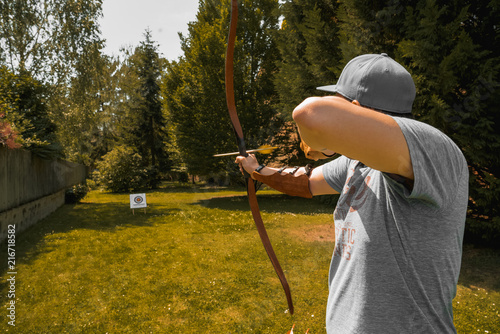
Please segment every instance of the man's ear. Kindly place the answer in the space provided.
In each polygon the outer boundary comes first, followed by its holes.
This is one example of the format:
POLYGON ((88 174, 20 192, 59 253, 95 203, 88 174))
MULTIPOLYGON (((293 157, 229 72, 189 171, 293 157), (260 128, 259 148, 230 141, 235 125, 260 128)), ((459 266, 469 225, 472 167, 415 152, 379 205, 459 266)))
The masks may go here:
POLYGON ((357 100, 353 100, 352 103, 358 106, 360 106, 360 104, 357 100))

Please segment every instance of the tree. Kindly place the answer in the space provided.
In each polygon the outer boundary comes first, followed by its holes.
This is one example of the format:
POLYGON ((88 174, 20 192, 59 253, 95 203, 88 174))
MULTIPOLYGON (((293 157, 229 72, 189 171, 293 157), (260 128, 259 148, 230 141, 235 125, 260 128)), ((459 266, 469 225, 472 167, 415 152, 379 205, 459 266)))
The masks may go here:
POLYGON ((80 0, 0 0, 0 59, 14 73, 30 73, 33 78, 52 84, 60 84, 68 80, 78 56, 87 44, 101 43, 98 19, 102 15, 101 0, 84 1, 80 0))
POLYGON ((0 101, 0 147, 4 146, 10 149, 13 149, 21 147, 21 144, 19 144, 18 133, 6 119, 5 113, 7 108, 5 104, 0 101))
POLYGON ((284 18, 280 29, 277 34, 277 43, 281 58, 277 63, 278 70, 274 79, 276 89, 279 95, 279 107, 282 117, 288 121, 287 125, 283 127, 279 134, 284 140, 288 139, 288 158, 286 163, 299 165, 307 163, 299 147, 299 140, 295 128, 291 123, 291 115, 294 108, 306 98, 319 94, 315 87, 335 83, 341 71, 340 61, 343 57, 340 48, 338 13, 338 3, 327 0, 310 0, 306 1, 288 0, 282 6, 282 13, 284 18))
MULTIPOLYGON (((224 65, 230 13, 229 3, 217 1, 205 1, 200 3, 196 21, 190 23, 188 36, 181 36, 181 42, 184 54, 179 60, 168 64, 164 84, 163 94, 165 99, 165 107, 169 120, 175 124, 175 137, 180 149, 181 156, 190 173, 198 175, 209 175, 226 169, 227 160, 212 158, 213 154, 223 151, 235 150, 235 144, 227 110, 224 85, 224 65)), ((278 24, 278 0, 265 0, 251 1, 240 1, 237 37, 234 59, 235 97, 239 116, 246 138, 248 148, 263 144, 270 140, 279 129, 281 120, 276 114, 275 106, 277 99, 272 80, 276 69, 277 51, 273 36, 278 24)))
POLYGON ((121 114, 117 131, 117 135, 121 144, 134 148, 141 155, 143 166, 149 170, 151 186, 155 187, 159 179, 159 172, 167 172, 170 168, 169 157, 164 145, 168 140, 165 129, 166 123, 162 110, 162 104, 160 90, 160 79, 163 68, 163 63, 158 54, 158 47, 151 38, 151 33, 148 29, 145 34, 145 39, 128 58, 122 69, 122 77, 120 83, 123 98, 121 114))
POLYGON ((410 67, 415 78, 419 95, 414 106, 421 119, 440 128, 452 138, 462 149, 469 164, 470 174, 470 189, 469 218, 467 226, 468 235, 475 239, 483 238, 487 241, 498 240, 500 236, 500 158, 498 154, 500 147, 500 111, 495 105, 500 92, 500 50, 498 25, 499 7, 493 2, 472 2, 460 0, 444 3, 433 0, 422 1, 416 9, 407 11, 405 28, 406 32, 405 38, 398 46, 398 51, 410 67))
POLYGON ((15 130, 13 130, 11 125, 6 121, 2 118, 4 118, 4 114, 0 114, 0 147, 5 146, 10 149, 14 149, 22 146, 20 144, 16 142, 18 136, 15 130))
POLYGON ((403 27, 405 23, 407 10, 410 8, 414 8, 419 0, 379 0, 375 1, 361 0, 354 1, 342 1, 339 12, 340 26, 341 49, 343 54, 342 67, 350 60, 359 55, 369 53, 386 53, 393 56, 397 48, 397 44, 401 41, 404 35, 404 31, 403 27))
POLYGON ((102 59, 100 54, 103 44, 100 34, 98 20, 102 13, 102 0, 85 1, 81 0, 43 0, 39 1, 27 0, 0 0, 0 64, 15 76, 17 83, 8 94, 14 97, 18 116, 13 122, 21 131, 25 147, 44 157, 59 157, 63 154, 72 161, 89 163, 88 150, 84 143, 90 142, 89 137, 82 134, 96 133, 99 97, 89 91, 95 90, 99 80, 96 72, 102 59), (95 87, 83 87, 84 83, 95 87), (65 146, 62 150, 59 140, 65 146))
POLYGON ((143 123, 138 126, 142 131, 139 135, 144 148, 143 151, 149 151, 148 158, 148 164, 155 166, 159 165, 160 169, 164 169, 166 153, 163 149, 163 143, 165 139, 165 119, 162 112, 162 106, 159 81, 162 71, 162 64, 159 56, 157 47, 151 39, 151 32, 147 31, 145 35, 146 40, 142 42, 138 53, 139 57, 136 61, 137 72, 140 83, 140 95, 143 99, 142 106, 143 118, 139 120, 143 123))
POLYGON ((18 148, 21 146, 19 142, 20 140, 18 131, 12 126, 11 122, 7 119, 7 115, 13 114, 13 106, 11 102, 13 98, 11 95, 12 93, 9 87, 11 83, 13 75, 4 67, 0 67, 0 146, 5 146, 11 149, 18 148))
POLYGON ((306 98, 318 94, 316 87, 335 83, 342 68, 339 63, 342 56, 339 47, 339 26, 337 17, 338 4, 327 0, 311 0, 305 1, 289 0, 282 5, 282 9, 284 18, 280 29, 277 35, 278 47, 282 58, 278 63, 279 72, 276 74, 275 81, 276 88, 280 96, 281 111, 287 119, 291 121, 291 114, 294 108, 306 98))
POLYGON ((118 103, 118 74, 119 60, 102 54, 97 44, 87 46, 75 65, 74 71, 75 75, 71 78, 70 83, 67 87, 59 87, 57 93, 51 96, 49 108, 51 112, 52 118, 57 125, 57 140, 63 145, 65 158, 72 161, 94 167, 96 160, 112 149, 114 140, 113 132, 115 131, 115 108, 118 103))
POLYGON ((398 0, 378 1, 359 0, 343 2, 342 31, 344 31, 341 46, 345 57, 344 62, 358 54, 385 52, 407 67, 416 82, 417 96, 413 106, 414 112, 419 119, 431 124, 442 130, 454 140, 462 150, 469 164, 470 176, 470 199, 467 226, 468 236, 491 241, 500 237, 500 214, 498 204, 500 200, 500 157, 497 153, 500 147, 500 113, 495 103, 499 93, 500 48, 498 34, 499 9, 495 1, 476 2, 465 0, 444 1, 436 0, 398 0))
POLYGON ((117 146, 101 158, 103 159, 97 163, 98 172, 94 175, 101 186, 113 192, 125 192, 141 190, 147 186, 147 181, 148 177, 147 172, 142 165, 142 158, 132 147, 117 146))
POLYGON ((11 124, 19 136, 18 141, 23 147, 32 151, 41 157, 50 158, 61 156, 61 148, 57 143, 55 131, 56 131, 56 126, 50 119, 46 101, 48 95, 48 91, 47 87, 34 78, 30 77, 27 72, 17 75, 11 72, 4 66, 0 66, 0 97, 2 100, 4 118, 11 124))

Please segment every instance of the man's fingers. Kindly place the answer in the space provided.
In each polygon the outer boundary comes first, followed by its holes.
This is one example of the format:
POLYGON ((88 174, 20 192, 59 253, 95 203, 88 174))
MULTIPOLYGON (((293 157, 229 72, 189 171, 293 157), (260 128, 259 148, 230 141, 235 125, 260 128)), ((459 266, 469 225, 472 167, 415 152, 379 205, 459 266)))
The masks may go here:
POLYGON ((249 171, 253 171, 256 167, 252 167, 256 165, 258 166, 258 163, 255 157, 255 155, 249 153, 248 157, 241 156, 237 156, 234 163, 238 163, 243 173, 245 170, 249 173, 252 173, 249 171))
POLYGON ((235 163, 239 163, 241 164, 246 158, 247 157, 241 156, 237 156, 235 160, 235 163))
POLYGON ((243 162, 245 158, 246 157, 241 156, 237 156, 235 160, 235 163, 239 164, 239 169, 242 174, 244 174, 243 163, 243 162))

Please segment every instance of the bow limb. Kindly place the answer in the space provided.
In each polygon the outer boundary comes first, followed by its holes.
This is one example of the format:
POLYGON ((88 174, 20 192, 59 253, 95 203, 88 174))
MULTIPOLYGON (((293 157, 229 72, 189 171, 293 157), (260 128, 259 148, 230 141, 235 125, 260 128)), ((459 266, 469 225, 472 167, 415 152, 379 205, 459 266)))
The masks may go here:
MULTIPOLYGON (((237 114, 234 93, 234 71, 233 64, 237 22, 238 18, 238 4, 237 0, 231 0, 231 19, 225 63, 225 84, 227 105, 233 128, 237 141, 239 151, 241 156, 248 156, 244 139, 242 128, 237 114)), ((290 313, 293 314, 294 310, 290 289, 288 283, 271 244, 260 213, 256 196, 255 183, 250 178, 249 174, 245 172, 245 177, 249 202, 253 218, 255 222, 259 235, 270 260, 283 287, 287 300, 290 313)))
POLYGON ((231 5, 231 16, 230 27, 225 63, 225 78, 226 100, 230 118, 237 141, 239 151, 241 156, 248 156, 244 139, 242 128, 239 119, 237 115, 234 91, 234 53, 236 37, 236 32, 238 16, 238 5, 237 0, 232 0, 231 5))

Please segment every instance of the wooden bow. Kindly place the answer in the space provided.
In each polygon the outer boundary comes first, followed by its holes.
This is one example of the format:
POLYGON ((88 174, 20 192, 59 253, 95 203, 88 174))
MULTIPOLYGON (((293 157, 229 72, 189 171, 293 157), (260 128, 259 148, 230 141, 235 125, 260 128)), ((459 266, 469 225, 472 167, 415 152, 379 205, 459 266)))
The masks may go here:
MULTIPOLYGON (((248 156, 244 139, 242 128, 237 114, 234 93, 234 84, 233 61, 236 36, 236 31, 238 16, 238 4, 237 0, 231 0, 231 18, 225 64, 225 84, 227 105, 233 128, 236 138, 240 155, 244 156, 248 156)), ((259 234, 265 249, 282 285, 285 292, 290 313, 293 314, 294 310, 289 286, 278 260, 273 249, 264 225, 257 202, 255 185, 249 174, 245 172, 245 177, 249 202, 254 220, 259 234)))

